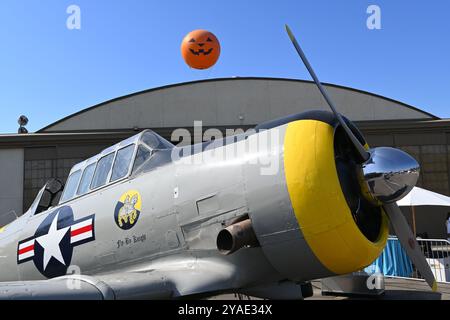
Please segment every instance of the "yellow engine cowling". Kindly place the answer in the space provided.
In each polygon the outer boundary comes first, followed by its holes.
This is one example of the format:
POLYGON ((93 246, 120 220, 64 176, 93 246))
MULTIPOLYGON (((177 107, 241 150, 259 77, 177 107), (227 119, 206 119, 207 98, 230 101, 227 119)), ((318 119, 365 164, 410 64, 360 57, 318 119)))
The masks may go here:
POLYGON ((299 120, 288 124, 286 131, 284 143, 284 165, 286 184, 294 214, 304 239, 314 255, 324 267, 334 274, 344 274, 359 270, 373 262, 381 253, 386 243, 388 235, 388 221, 384 212, 381 213, 382 219, 379 235, 375 241, 368 240, 355 223, 341 187, 336 167, 334 149, 335 128, 329 124, 321 121, 311 120, 299 120))

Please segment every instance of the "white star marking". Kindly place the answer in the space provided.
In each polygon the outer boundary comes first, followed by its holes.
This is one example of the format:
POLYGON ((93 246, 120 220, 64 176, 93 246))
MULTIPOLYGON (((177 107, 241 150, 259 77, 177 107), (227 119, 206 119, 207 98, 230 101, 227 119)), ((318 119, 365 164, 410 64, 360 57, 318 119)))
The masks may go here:
POLYGON ((42 246, 44 250, 43 261, 43 267, 45 271, 52 256, 53 257, 60 262, 65 265, 65 262, 60 249, 59 245, 61 241, 64 237, 70 227, 66 227, 58 230, 57 227, 59 212, 58 212, 53 220, 49 229, 48 234, 47 234, 35 239, 42 246))

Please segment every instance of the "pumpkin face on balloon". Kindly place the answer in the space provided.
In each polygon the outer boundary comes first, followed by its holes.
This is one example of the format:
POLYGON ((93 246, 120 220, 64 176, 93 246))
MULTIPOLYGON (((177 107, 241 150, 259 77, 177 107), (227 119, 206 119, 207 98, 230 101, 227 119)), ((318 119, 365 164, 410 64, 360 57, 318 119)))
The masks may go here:
POLYGON ((193 68, 198 69, 206 69, 214 65, 217 61, 219 57, 220 53, 220 45, 216 36, 212 33, 208 31, 204 30, 195 30, 186 35, 183 40, 181 47, 181 51, 183 58, 188 65, 193 68))

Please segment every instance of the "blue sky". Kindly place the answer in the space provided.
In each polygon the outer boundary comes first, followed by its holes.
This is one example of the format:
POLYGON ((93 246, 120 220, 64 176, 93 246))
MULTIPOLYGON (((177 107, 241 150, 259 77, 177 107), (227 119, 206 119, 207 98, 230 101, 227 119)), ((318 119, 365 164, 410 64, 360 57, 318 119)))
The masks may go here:
POLYGON ((25 114, 31 119, 27 129, 35 131, 67 115, 112 98, 158 86, 187 81, 235 76, 254 76, 310 79, 284 32, 284 23, 289 23, 321 80, 377 93, 418 107, 443 118, 450 118, 450 0, 417 1, 399 0, 335 0, 295 1, 227 0, 189 1, 107 0, 1 0, 0 5, 0 132, 16 132, 18 115, 25 114), (218 62, 213 68, 203 71, 193 70, 186 66, 180 55, 180 43, 186 33, 199 27, 214 32, 221 42, 222 52, 218 62), (381 7, 381 30, 369 30, 366 26, 367 8, 371 3, 381 7), (81 30, 66 29, 67 7, 72 4, 78 5, 81 10, 81 30))

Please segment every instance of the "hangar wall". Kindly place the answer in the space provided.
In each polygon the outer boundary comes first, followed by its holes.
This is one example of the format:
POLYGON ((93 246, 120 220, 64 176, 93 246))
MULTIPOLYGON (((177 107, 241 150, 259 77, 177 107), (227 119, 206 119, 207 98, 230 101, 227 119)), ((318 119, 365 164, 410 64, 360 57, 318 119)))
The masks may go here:
POLYGON ((0 149, 0 225, 3 225, 2 221, 10 218, 5 215, 11 211, 14 210, 16 214, 22 214, 23 198, 23 176, 24 150, 20 148, 15 149, 0 149))
MULTIPOLYGON (((129 129, 136 128, 172 128, 192 126, 194 121, 202 120, 204 126, 244 126, 252 125, 308 110, 315 109, 330 110, 313 82, 290 79, 264 78, 224 78, 184 83, 157 88, 135 93, 98 104, 62 119, 40 130, 39 132, 69 132, 129 129)), ((360 90, 329 84, 325 84, 340 111, 354 121, 400 120, 411 119, 435 119, 434 116, 401 102, 360 90)))
POLYGON ((359 126, 372 146, 390 146, 399 148, 405 151, 414 157, 421 164, 421 172, 418 183, 418 186, 443 194, 450 196, 450 120, 428 120, 412 122, 410 121, 375 123, 360 123, 359 126))
MULTIPOLYGON (((328 110, 315 85, 309 81, 286 79, 252 78, 235 78, 231 79, 216 79, 178 84, 147 90, 101 103, 64 118, 34 133, 22 135, 0 135, 0 158, 10 168, 0 172, 0 181, 9 181, 9 187, 2 184, 0 192, 0 215, 11 208, 21 213, 28 208, 41 186, 50 178, 55 177, 65 181, 72 165, 97 153, 101 150, 146 128, 150 128, 170 140, 173 129, 181 127, 193 132, 193 120, 203 120, 203 130, 213 127, 224 131, 228 128, 241 128, 245 130, 261 122, 315 108, 328 110), (18 176, 10 173, 19 172, 18 176)), ((328 84, 327 87, 342 112, 356 122, 371 146, 391 146, 401 148, 415 157, 422 166, 419 186, 450 196, 450 120, 441 120, 430 114, 401 102, 359 90, 328 84)), ((444 221, 446 214, 445 209, 424 208, 417 211, 417 232, 428 230, 431 237, 445 237, 444 221)), ((410 213, 404 209, 405 217, 411 222, 410 213)))

